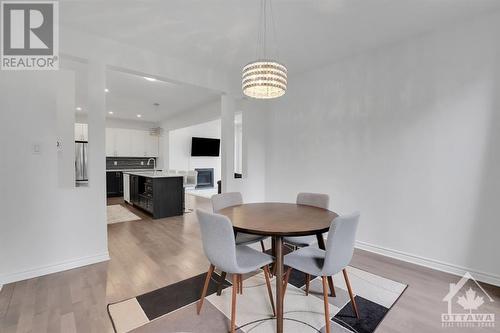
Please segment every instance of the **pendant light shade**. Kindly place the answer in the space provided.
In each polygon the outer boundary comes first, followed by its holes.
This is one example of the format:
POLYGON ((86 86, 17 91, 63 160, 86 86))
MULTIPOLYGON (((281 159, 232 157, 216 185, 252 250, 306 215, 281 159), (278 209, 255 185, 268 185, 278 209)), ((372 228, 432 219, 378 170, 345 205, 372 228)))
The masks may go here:
POLYGON ((275 60, 270 59, 277 59, 277 47, 275 47, 276 57, 272 58, 268 58, 266 53, 267 49, 266 41, 268 24, 272 27, 274 39, 276 40, 274 25, 272 14, 272 6, 269 0, 269 16, 270 22, 268 23, 267 6, 268 0, 261 0, 260 19, 262 25, 259 29, 257 57, 259 59, 244 66, 242 70, 242 90, 245 95, 253 98, 262 99, 270 99, 279 97, 285 94, 287 87, 287 68, 282 64, 275 60))
POLYGON ((287 71, 286 67, 276 61, 268 60, 260 60, 247 64, 242 71, 242 85, 243 93, 247 96, 260 99, 269 99, 279 97, 285 94, 287 85, 287 71))

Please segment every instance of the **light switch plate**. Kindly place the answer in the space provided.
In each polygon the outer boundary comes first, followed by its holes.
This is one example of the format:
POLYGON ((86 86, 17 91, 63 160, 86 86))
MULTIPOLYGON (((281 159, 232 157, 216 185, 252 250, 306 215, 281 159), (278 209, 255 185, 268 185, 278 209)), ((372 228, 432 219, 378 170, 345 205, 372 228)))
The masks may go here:
POLYGON ((63 150, 63 146, 61 138, 60 140, 59 138, 56 142, 57 151, 60 152, 64 151, 63 150))
POLYGON ((32 147, 32 153, 35 154, 40 154, 41 152, 41 145, 38 143, 34 143, 32 147))

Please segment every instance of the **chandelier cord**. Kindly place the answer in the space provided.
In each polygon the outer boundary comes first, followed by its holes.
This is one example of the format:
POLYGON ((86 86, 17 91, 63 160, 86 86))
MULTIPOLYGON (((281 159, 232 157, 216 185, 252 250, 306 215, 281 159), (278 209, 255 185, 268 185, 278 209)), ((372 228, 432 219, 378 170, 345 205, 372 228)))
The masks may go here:
POLYGON ((271 0, 260 0, 259 21, 259 26, 257 35, 256 54, 256 59, 267 59, 268 52, 272 59, 278 60, 279 56, 279 49, 277 39, 276 27, 276 23, 274 17, 273 5, 271 0), (269 38, 271 38, 274 45, 270 50, 268 46, 269 38), (268 28, 271 29, 269 36, 268 32, 268 28), (268 20, 268 15, 269 17, 269 23, 268 20))
POLYGON ((273 38, 274 46, 275 58, 276 62, 279 58, 279 54, 278 41, 276 31, 276 25, 274 17, 273 9, 271 0, 269 0, 269 4, 270 16, 272 26, 271 26, 273 38))

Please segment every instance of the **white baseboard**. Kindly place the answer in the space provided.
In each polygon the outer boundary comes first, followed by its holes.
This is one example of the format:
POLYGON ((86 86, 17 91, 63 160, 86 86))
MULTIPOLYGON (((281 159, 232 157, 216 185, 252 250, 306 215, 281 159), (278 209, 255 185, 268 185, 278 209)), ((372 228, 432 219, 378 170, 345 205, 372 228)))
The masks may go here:
POLYGON ((456 275, 461 277, 468 271, 476 280, 496 286, 500 286, 500 276, 493 274, 479 271, 469 268, 459 266, 411 254, 400 251, 379 246, 360 241, 356 241, 356 248, 375 253, 396 259, 418 265, 456 275))
POLYGON ((64 261, 54 264, 42 266, 33 269, 1 275, 0 276, 0 285, 4 285, 10 283, 28 279, 63 271, 80 267, 100 262, 109 260, 109 253, 105 252, 97 255, 83 257, 71 260, 64 261))

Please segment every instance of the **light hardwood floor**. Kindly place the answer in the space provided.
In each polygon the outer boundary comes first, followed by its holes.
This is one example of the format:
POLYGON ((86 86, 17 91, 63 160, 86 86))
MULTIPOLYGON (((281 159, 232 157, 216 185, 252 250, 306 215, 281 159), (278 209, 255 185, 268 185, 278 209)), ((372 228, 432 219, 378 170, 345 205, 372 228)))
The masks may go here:
MULTIPOLYGON (((193 213, 178 217, 162 219, 154 221, 137 209, 130 208, 142 221, 118 223, 107 226, 111 261, 5 285, 0 293, 0 333, 77 332, 113 332, 106 310, 107 304, 150 291, 206 271, 208 263, 202 252, 198 227, 193 213)), ((376 332, 500 332, 500 287, 484 286, 496 302, 484 305, 481 310, 495 313, 497 318, 497 329, 441 328, 440 315, 448 310, 442 299, 448 291, 449 283, 457 282, 459 277, 410 264, 356 249, 352 263, 355 267, 408 284, 408 288, 378 328, 376 332)), ((211 206, 208 199, 187 195, 187 207, 197 207, 209 210, 211 206)), ((109 199, 107 204, 124 204, 122 199, 109 199)))

